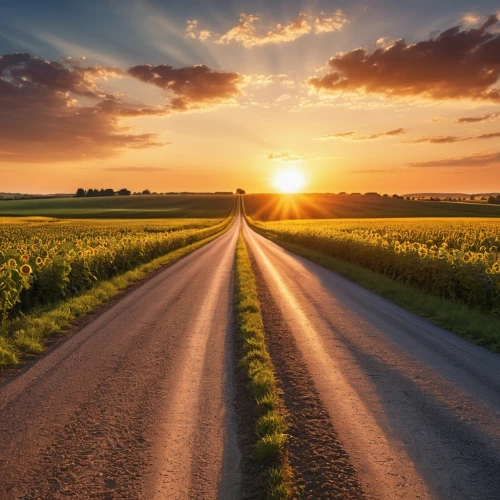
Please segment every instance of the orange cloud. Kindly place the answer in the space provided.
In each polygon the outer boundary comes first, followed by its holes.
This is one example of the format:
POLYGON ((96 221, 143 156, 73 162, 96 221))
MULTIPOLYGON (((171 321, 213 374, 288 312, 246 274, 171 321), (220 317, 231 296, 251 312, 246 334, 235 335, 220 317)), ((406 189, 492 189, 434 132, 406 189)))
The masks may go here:
POLYGON ((499 23, 497 16, 493 15, 480 28, 464 30, 457 26, 441 33, 435 38, 409 45, 403 40, 398 41, 388 48, 379 48, 372 52, 359 48, 346 53, 340 53, 328 61, 329 71, 326 75, 310 77, 308 83, 312 88, 320 92, 341 93, 345 92, 405 97, 414 96, 436 100, 459 99, 470 99, 500 102, 500 90, 498 86, 500 75, 500 36, 489 31, 489 28, 499 23))
POLYGON ((430 161, 406 163, 408 166, 413 167, 484 167, 500 163, 500 153, 476 153, 474 154, 457 158, 448 158, 430 161))
POLYGON ((144 82, 151 83, 171 93, 172 96, 166 109, 175 112, 214 107, 218 105, 233 102, 234 98, 242 94, 241 87, 245 81, 244 76, 238 73, 230 72, 220 72, 212 70, 204 65, 199 65, 180 68, 174 68, 168 65, 153 66, 149 65, 139 65, 131 68, 127 71, 129 75, 144 82))
POLYGON ((403 141, 404 144, 418 144, 422 143, 439 144, 446 144, 460 142, 468 141, 476 139, 482 140, 495 138, 500 137, 500 132, 491 133, 483 134, 476 136, 461 137, 453 136, 427 136, 416 139, 415 140, 403 141))
POLYGON ((136 107, 121 102, 117 97, 108 95, 97 87, 96 79, 105 76, 120 76, 122 71, 115 68, 96 67, 92 68, 68 67, 61 63, 37 58, 27 54, 7 54, 0 57, 0 161, 17 162, 42 162, 75 161, 112 157, 125 148, 146 148, 161 145, 156 134, 139 134, 119 123, 122 117, 148 114, 153 111, 136 107), (85 98, 86 105, 79 105, 79 98, 85 98))
POLYGON ((276 160, 284 162, 288 162, 301 161, 308 159, 308 158, 288 151, 288 152, 271 153, 267 155, 267 159, 272 160, 276 160))
POLYGON ((291 42, 310 33, 320 34, 340 30, 347 23, 347 19, 341 10, 337 10, 331 15, 322 14, 318 17, 302 13, 293 21, 286 24, 278 24, 265 32, 258 30, 257 22, 261 19, 254 15, 242 13, 238 22, 228 31, 224 34, 213 35, 209 30, 200 30, 198 20, 187 20, 186 34, 188 38, 204 41, 209 39, 218 44, 228 44, 232 42, 240 43, 246 48, 291 42))
POLYGON ((342 133, 325 135, 317 139, 320 140, 325 140, 340 139, 354 141, 360 141, 375 140, 380 139, 386 137, 391 137, 398 136, 406 134, 406 130, 402 128, 392 130, 368 135, 357 135, 354 131, 342 133))
POLYGON ((486 114, 481 116, 469 117, 464 117, 457 119, 456 123, 476 123, 490 121, 494 120, 500 117, 500 113, 489 113, 491 114, 486 114))

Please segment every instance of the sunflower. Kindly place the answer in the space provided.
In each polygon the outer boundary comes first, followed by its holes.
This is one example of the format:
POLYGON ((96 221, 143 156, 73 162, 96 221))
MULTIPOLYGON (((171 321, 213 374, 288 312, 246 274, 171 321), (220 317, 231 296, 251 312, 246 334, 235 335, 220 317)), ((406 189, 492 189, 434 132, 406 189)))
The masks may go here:
POLYGON ((23 275, 27 275, 31 274, 32 270, 31 266, 27 265, 29 264, 23 264, 25 265, 21 266, 20 270, 23 275))

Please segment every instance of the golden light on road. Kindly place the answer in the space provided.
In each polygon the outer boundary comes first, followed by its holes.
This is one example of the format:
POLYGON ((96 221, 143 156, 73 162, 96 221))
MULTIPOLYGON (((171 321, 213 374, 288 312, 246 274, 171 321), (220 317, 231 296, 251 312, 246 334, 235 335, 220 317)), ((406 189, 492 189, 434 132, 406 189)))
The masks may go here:
POLYGON ((274 185, 280 192, 285 193, 296 193, 300 191, 305 184, 305 180, 303 175, 297 171, 287 170, 278 173, 274 180, 274 185))

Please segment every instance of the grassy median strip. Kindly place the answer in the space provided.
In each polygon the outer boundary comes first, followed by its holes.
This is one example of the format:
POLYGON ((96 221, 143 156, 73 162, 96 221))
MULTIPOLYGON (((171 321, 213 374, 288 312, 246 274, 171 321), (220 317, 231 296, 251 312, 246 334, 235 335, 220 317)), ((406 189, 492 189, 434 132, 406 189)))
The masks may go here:
POLYGON ((255 399, 256 421, 255 425, 256 441, 256 458, 265 467, 266 493, 268 499, 287 499, 292 497, 292 474, 286 454, 286 446, 288 439, 285 412, 276 384, 272 361, 266 346, 263 321, 257 293, 257 286, 245 242, 240 234, 237 245, 235 262, 237 314, 240 337, 241 357, 239 364, 248 377, 248 388, 255 399))
POLYGON ((230 228, 233 218, 228 218, 220 231, 208 237, 184 247, 178 249, 109 280, 99 282, 90 290, 80 295, 59 303, 53 307, 46 307, 27 315, 23 315, 0 324, 0 369, 15 366, 28 354, 37 354, 43 351, 45 339, 70 328, 71 322, 81 316, 92 312, 98 307, 118 294, 129 286, 145 278, 153 272, 178 260, 188 254, 219 237, 230 228))
POLYGON ((406 309, 476 344, 487 348, 495 352, 500 352, 500 317, 489 315, 456 302, 444 299, 425 293, 418 289, 372 271, 356 264, 343 261, 326 254, 320 251, 309 249, 304 246, 284 241, 274 234, 250 222, 251 227, 261 234, 282 247, 310 260, 388 299, 406 309))

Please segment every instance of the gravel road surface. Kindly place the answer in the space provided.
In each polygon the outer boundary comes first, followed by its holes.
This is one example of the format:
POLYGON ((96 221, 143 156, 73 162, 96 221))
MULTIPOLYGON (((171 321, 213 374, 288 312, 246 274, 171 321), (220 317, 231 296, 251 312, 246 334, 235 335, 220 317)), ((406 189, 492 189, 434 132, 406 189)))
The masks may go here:
POLYGON ((287 251, 252 231, 245 223, 244 235, 259 272, 294 341, 319 395, 326 408, 343 447, 348 453, 367 497, 383 499, 407 498, 471 499, 500 499, 500 356, 472 344, 404 310, 390 302, 316 264, 287 251))
POLYGON ((231 499, 238 498, 240 489, 240 455, 235 427, 232 359, 234 331, 232 304, 232 267, 240 222, 239 218, 227 233, 157 274, 117 302, 25 372, 0 388, 0 499, 72 498, 231 499))

